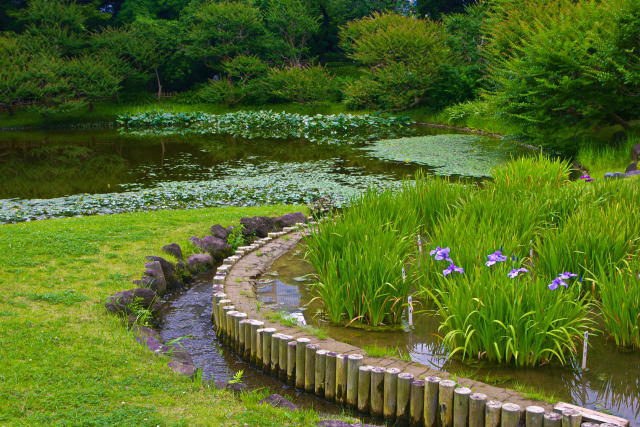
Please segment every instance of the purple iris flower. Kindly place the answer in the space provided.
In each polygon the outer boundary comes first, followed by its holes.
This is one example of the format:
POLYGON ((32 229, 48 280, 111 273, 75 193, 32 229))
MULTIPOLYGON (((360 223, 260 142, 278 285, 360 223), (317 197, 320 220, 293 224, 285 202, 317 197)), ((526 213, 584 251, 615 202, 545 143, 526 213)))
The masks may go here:
POLYGON ((461 274, 464 272, 463 268, 454 265, 453 261, 451 261, 449 266, 447 269, 443 270, 443 275, 446 276, 452 273, 453 272, 457 272, 461 274))
POLYGON ((496 251, 492 254, 490 254, 487 256, 489 260, 484 264, 489 267, 493 265, 497 262, 503 262, 507 260, 507 257, 503 255, 501 251, 499 250, 497 251, 496 251))
POLYGON ((553 291, 553 290, 557 289, 559 285, 563 286, 568 289, 568 285, 562 278, 558 277, 557 278, 553 280, 551 284, 548 285, 549 289, 553 291))
POLYGON ((450 260, 449 254, 450 250, 449 246, 445 248, 440 248, 439 246, 435 249, 430 251, 430 256, 434 256, 435 255, 434 259, 437 261, 444 260, 450 260))
POLYGON ((512 269, 508 274, 507 273, 508 277, 513 278, 517 277, 520 273, 526 273, 529 271, 525 268, 519 268, 517 269, 512 269))
POLYGON ((586 183, 587 182, 592 182, 594 179, 589 176, 591 175, 584 175, 579 178, 580 179, 584 179, 586 183))
POLYGON ((558 277, 562 280, 566 280, 572 277, 577 277, 577 274, 576 274, 569 272, 564 272, 558 275, 558 277))

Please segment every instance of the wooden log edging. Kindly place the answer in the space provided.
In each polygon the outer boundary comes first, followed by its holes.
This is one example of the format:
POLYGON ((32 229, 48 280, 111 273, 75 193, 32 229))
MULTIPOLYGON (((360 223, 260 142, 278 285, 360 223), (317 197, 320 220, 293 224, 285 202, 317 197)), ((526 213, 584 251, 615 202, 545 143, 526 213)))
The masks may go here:
POLYGON ((265 271, 275 259, 296 245, 314 222, 283 229, 238 250, 235 254, 225 260, 214 278, 214 286, 212 320, 219 338, 241 357, 267 374, 277 377, 297 388, 373 416, 394 420, 400 425, 432 427, 572 427, 613 426, 626 427, 630 423, 626 420, 561 403, 554 408, 545 403, 528 401, 509 391, 462 379, 457 382, 446 378, 447 374, 429 369, 419 364, 387 359, 365 357, 361 349, 329 339, 320 341, 297 328, 287 327, 265 320, 258 305, 254 306, 253 279, 265 271), (505 403, 487 398, 505 396, 505 403), (259 247, 262 253, 257 257, 254 253, 259 247), (479 388, 484 392, 480 393, 473 388, 479 388), (435 373, 445 376, 442 380, 435 373))

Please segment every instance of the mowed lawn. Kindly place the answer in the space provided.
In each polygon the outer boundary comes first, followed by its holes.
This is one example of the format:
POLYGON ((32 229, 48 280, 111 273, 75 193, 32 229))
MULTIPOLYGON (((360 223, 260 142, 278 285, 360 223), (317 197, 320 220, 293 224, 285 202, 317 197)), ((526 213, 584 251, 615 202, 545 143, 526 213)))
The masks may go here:
POLYGON ((300 206, 270 206, 249 208, 215 208, 181 211, 165 211, 60 219, 0 226, 0 425, 244 425, 308 425, 318 418, 311 411, 289 412, 257 404, 261 393, 249 393, 238 398, 229 392, 216 390, 173 373, 166 365, 167 358, 155 356, 138 344, 120 321, 107 313, 104 307, 105 298, 116 292, 134 287, 130 282, 142 275, 146 255, 161 254, 160 247, 173 241, 185 246, 190 236, 207 234, 210 226, 217 223, 228 225, 237 224, 242 216, 266 215, 273 216, 305 209, 300 206))

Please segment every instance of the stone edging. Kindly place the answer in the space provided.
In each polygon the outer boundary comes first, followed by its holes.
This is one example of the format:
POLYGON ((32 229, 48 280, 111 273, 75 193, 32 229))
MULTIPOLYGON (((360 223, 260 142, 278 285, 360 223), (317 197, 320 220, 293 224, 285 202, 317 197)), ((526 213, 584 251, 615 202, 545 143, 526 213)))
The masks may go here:
POLYGON ((268 320, 258 308, 255 292, 256 279, 268 269, 275 260, 296 246, 308 231, 308 225, 299 223, 239 249, 233 256, 225 259, 214 277, 212 318, 218 337, 244 359, 268 374, 279 377, 298 388, 374 416, 382 416, 405 424, 448 427, 517 427, 578 427, 592 424, 607 427, 628 425, 628 420, 561 403, 554 408, 549 404, 526 399, 515 391, 461 378, 451 381, 448 373, 432 369, 418 363, 391 358, 370 357, 360 348, 328 338, 321 340, 298 327, 288 327, 268 320))

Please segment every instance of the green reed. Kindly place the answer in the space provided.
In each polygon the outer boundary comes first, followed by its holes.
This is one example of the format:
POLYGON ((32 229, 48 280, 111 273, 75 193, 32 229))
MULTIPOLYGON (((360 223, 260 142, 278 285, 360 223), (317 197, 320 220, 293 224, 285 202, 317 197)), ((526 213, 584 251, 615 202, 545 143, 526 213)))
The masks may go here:
POLYGON ((467 269, 464 274, 441 278, 442 284, 430 293, 443 320, 440 329, 443 333, 442 339, 453 355, 460 353, 463 359, 477 358, 521 366, 531 366, 555 360, 565 364, 568 356, 577 352, 577 345, 585 331, 593 326, 589 316, 591 305, 587 297, 581 295, 580 283, 576 280, 566 289, 562 286, 553 291, 548 288, 549 279, 522 274, 514 279, 506 275, 514 263, 506 262, 489 268, 482 264, 467 269))
POLYGON ((594 281, 598 288, 601 299, 599 304, 604 321, 606 331, 612 335, 617 345, 624 347, 629 347, 637 350, 640 349, 640 260, 636 257, 631 263, 624 261, 620 267, 599 268, 594 281))

